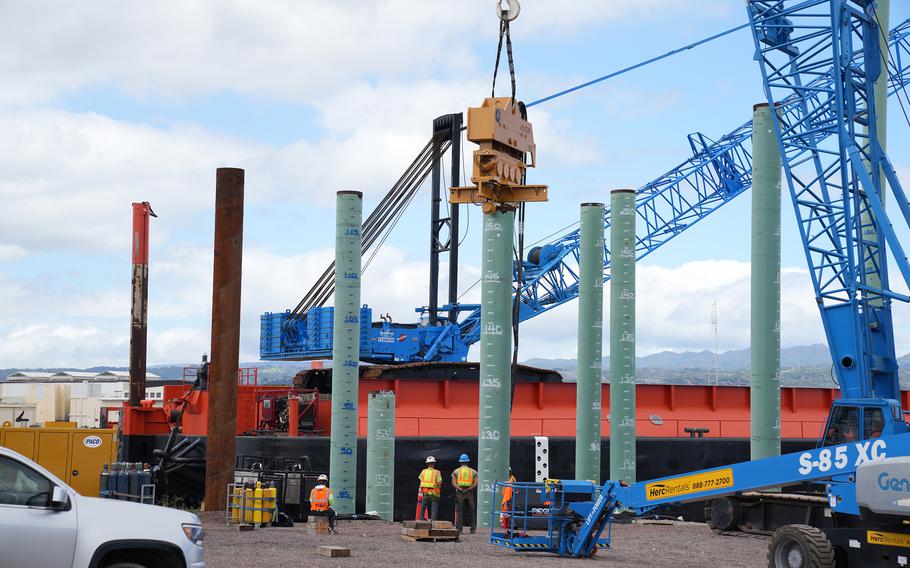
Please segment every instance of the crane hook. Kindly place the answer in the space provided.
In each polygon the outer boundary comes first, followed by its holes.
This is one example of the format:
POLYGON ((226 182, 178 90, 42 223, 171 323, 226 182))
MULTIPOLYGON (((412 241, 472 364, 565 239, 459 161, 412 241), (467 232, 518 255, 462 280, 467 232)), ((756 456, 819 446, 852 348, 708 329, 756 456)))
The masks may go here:
POLYGON ((496 0, 496 11, 497 15, 501 20, 510 22, 517 18, 521 9, 520 4, 518 0, 496 0), (503 3, 505 3, 505 7, 503 7, 503 3))

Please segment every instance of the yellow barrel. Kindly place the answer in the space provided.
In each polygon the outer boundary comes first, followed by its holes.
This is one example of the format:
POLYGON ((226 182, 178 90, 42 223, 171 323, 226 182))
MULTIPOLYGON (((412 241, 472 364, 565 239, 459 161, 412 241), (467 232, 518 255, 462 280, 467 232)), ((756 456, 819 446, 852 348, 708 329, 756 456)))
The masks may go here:
POLYGON ((241 510, 242 490, 240 486, 234 485, 231 491, 231 507, 230 520, 233 524, 239 522, 241 517, 241 510))
POLYGON ((255 509, 253 516, 253 524, 259 524, 262 522, 263 492, 261 482, 257 481, 254 493, 254 498, 253 505, 255 509))
POLYGON ((263 523, 270 523, 274 521, 273 516, 276 505, 277 493, 277 488, 270 484, 271 485, 264 490, 264 508, 266 509, 263 513, 263 523))
POLYGON ((253 513, 254 501, 253 496, 254 492, 252 488, 248 487, 244 489, 244 503, 243 516, 244 522, 249 523, 253 522, 253 513))

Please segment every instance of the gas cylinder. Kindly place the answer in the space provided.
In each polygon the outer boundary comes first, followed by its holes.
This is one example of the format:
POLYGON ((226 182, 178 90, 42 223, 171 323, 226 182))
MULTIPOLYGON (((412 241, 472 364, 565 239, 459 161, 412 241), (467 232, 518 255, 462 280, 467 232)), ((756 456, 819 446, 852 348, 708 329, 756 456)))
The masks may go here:
POLYGON ((253 507, 254 505, 253 523, 257 525, 262 523, 263 491, 261 482, 257 481, 254 492, 254 498, 253 507))
POLYGON ((116 490, 119 495, 117 495, 116 499, 127 500, 126 496, 129 492, 129 473, 127 469, 128 464, 125 462, 121 462, 118 475, 117 477, 116 490))
POLYGON ((113 462, 111 466, 110 474, 108 484, 108 498, 116 499, 117 485, 119 477, 120 467, 120 462, 113 462))
POLYGON ((106 498, 108 490, 110 477, 109 464, 103 464, 103 469, 100 475, 99 490, 99 495, 106 498))
POLYGON ((130 463, 128 473, 128 491, 130 495, 129 500, 135 502, 139 501, 139 469, 138 471, 139 464, 135 463, 130 463))

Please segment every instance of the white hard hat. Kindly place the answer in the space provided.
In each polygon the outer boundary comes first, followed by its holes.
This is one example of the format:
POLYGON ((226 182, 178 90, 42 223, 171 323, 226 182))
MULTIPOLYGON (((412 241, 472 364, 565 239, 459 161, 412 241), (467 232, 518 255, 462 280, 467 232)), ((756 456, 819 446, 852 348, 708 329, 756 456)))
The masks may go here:
POLYGON ((328 479, 327 475, 323 474, 320 474, 317 479, 319 481, 327 481, 328 479))
POLYGON ((436 459, 432 456, 428 456, 426 460, 426 463, 435 463, 436 461, 436 459))

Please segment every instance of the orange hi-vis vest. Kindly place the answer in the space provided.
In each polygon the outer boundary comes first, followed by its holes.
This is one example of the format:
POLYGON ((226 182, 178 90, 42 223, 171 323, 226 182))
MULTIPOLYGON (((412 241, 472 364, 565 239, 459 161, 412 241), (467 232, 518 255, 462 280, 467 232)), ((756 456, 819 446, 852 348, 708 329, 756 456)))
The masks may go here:
POLYGON ((470 487, 474 482, 476 472, 471 468, 467 466, 462 466, 455 470, 456 478, 456 486, 465 488, 470 487))
POLYGON ((311 490, 310 499, 311 504, 310 508, 314 511, 326 511, 329 507, 329 498, 330 490, 326 485, 321 487, 315 487, 311 490))
MULTIPOLYGON (((508 503, 512 499, 513 493, 513 488, 508 486, 502 488, 502 510, 507 510, 508 503)), ((510 475, 509 480, 510 483, 515 483, 516 479, 514 475, 510 475)))
POLYGON ((442 479, 440 471, 432 468, 426 468, 421 471, 419 478, 420 480, 420 490, 426 495, 432 495, 439 496, 441 493, 441 487, 442 479))

